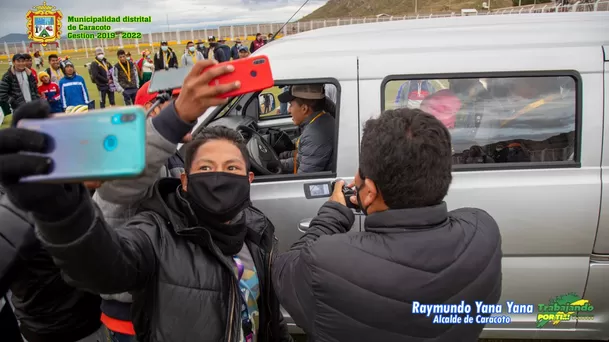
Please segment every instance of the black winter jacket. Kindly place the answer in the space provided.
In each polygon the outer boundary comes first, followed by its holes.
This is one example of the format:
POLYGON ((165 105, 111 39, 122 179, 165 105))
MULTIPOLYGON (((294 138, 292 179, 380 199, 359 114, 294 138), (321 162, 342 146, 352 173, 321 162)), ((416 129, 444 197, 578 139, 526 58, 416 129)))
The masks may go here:
POLYGON ((91 63, 89 73, 95 84, 100 91, 107 91, 111 88, 109 86, 108 71, 103 67, 99 64, 101 63, 108 69, 112 68, 112 64, 105 58, 101 62, 97 59, 94 59, 91 63))
POLYGON ((500 232, 496 223, 487 213, 478 209, 466 208, 447 212, 446 203, 431 207, 385 211, 367 216, 365 222, 366 231, 352 235, 344 234, 354 222, 354 214, 346 207, 334 202, 329 202, 320 209, 317 217, 311 221, 309 230, 289 251, 278 256, 272 270, 276 292, 282 304, 299 326, 305 331, 312 341, 324 341, 443 342, 476 342, 484 326, 480 324, 432 324, 434 315, 413 314, 412 302, 417 301, 423 304, 459 304, 462 300, 473 306, 472 315, 476 308, 474 301, 482 301, 486 304, 497 303, 500 299, 502 279, 501 262, 502 257, 500 232))
MULTIPOLYGON (((118 293, 128 291, 133 294, 132 318, 139 342, 159 341, 185 342, 189 341, 238 341, 241 330, 238 284, 233 269, 232 259, 222 254, 212 241, 209 233, 204 227, 192 227, 186 224, 176 190, 180 183, 179 179, 165 178, 155 184, 153 198, 144 205, 151 209, 137 214, 121 228, 117 229, 107 226, 100 212, 85 194, 79 207, 71 217, 57 223, 37 222, 37 226, 51 253, 61 263, 63 271, 79 286, 98 293, 118 293)), ((261 294, 258 305, 260 312, 258 341, 292 341, 282 317, 279 304, 270 283, 270 267, 274 242, 274 228, 268 219, 255 208, 245 209, 245 220, 249 229, 246 240, 259 275, 261 294)))
MULTIPOLYGON (((0 82, 0 102, 8 103, 11 107, 13 112, 20 106, 25 103, 25 99, 23 96, 15 70, 14 66, 11 66, 3 76, 0 82)), ((32 101, 36 100, 40 98, 37 87, 37 81, 30 69, 26 68, 25 70, 28 77, 30 93, 32 101)))
POLYGON ((15 307, 15 314, 21 323, 20 330, 29 342, 52 342, 59 341, 70 342, 77 341, 94 333, 100 326, 100 300, 99 296, 78 290, 68 285, 62 280, 60 271, 49 254, 37 239, 32 221, 25 213, 14 207, 5 195, 0 194, 0 222, 2 222, 0 234, 0 294, 4 294, 9 286, 13 294, 12 302, 15 307))
POLYGON ((164 59, 168 58, 167 57, 167 54, 169 54, 168 64, 167 68, 178 68, 178 60, 176 55, 172 48, 168 48, 168 52, 164 52, 161 50, 157 51, 154 56, 154 61, 155 71, 162 70, 164 69, 164 59))

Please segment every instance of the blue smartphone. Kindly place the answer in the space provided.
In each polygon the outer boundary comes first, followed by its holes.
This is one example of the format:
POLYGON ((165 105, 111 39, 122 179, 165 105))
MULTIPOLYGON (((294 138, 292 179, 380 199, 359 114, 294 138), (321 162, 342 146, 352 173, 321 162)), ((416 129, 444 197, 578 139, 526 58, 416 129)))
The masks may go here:
POLYGON ((49 174, 32 176, 22 178, 20 182, 72 182, 136 177, 142 174, 146 165, 146 113, 143 107, 137 106, 107 108, 106 109, 75 114, 59 114, 46 119, 23 119, 18 122, 17 127, 46 133, 51 139, 51 145, 48 152, 44 154, 36 154, 50 157, 53 163, 49 174))

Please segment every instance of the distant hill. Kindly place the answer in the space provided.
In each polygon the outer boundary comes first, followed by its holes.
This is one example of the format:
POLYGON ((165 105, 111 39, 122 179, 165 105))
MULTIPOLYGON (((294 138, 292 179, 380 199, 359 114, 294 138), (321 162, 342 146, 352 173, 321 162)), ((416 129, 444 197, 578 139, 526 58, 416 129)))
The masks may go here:
POLYGON ((4 42, 11 43, 15 42, 28 41, 28 35, 26 34, 16 33, 12 33, 5 36, 1 37, 0 38, 0 44, 3 44, 4 42))
MULTIPOLYGON (((299 20, 302 21, 325 19, 375 16, 379 14, 400 15, 415 14, 415 1, 416 1, 418 13, 425 14, 458 11, 472 8, 480 10, 483 2, 489 2, 489 0, 329 0, 326 4, 310 14, 299 20)), ((512 0, 490 0, 492 8, 497 8, 510 7, 514 4, 512 0)))

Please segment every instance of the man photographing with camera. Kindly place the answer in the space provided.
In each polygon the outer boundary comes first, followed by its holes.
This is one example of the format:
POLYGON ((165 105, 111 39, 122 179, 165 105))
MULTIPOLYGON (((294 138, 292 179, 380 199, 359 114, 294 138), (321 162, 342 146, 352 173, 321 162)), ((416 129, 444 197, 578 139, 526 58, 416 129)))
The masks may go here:
POLYGON ((433 324, 434 315, 417 314, 413 309, 413 300, 425 304, 458 304, 462 301, 475 307, 474 301, 482 301, 486 304, 497 304, 501 294, 501 238, 497 224, 489 214, 480 209, 466 208, 449 211, 444 200, 452 180, 451 138, 447 128, 436 118, 419 110, 400 109, 386 111, 377 118, 368 120, 365 125, 360 147, 360 166, 353 183, 347 187, 356 189, 355 194, 347 199, 343 191, 344 181, 336 181, 331 199, 320 208, 317 216, 311 221, 308 232, 286 252, 278 256, 272 268, 274 286, 281 303, 312 341, 401 341, 477 341, 484 324, 433 324), (365 216, 365 232, 346 235, 354 222, 354 213, 346 205, 348 201, 357 205, 365 216))

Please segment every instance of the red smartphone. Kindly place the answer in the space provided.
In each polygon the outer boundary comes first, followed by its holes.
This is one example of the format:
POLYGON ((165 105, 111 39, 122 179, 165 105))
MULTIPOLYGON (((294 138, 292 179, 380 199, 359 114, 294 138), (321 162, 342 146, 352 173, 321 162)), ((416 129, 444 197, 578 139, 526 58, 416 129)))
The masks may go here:
POLYGON ((221 98, 227 98, 244 94, 263 90, 274 86, 274 82, 268 57, 263 55, 234 60, 217 64, 211 68, 221 67, 230 64, 236 69, 231 73, 223 75, 213 80, 208 84, 211 86, 232 83, 238 81, 242 82, 239 89, 220 95, 221 98))

